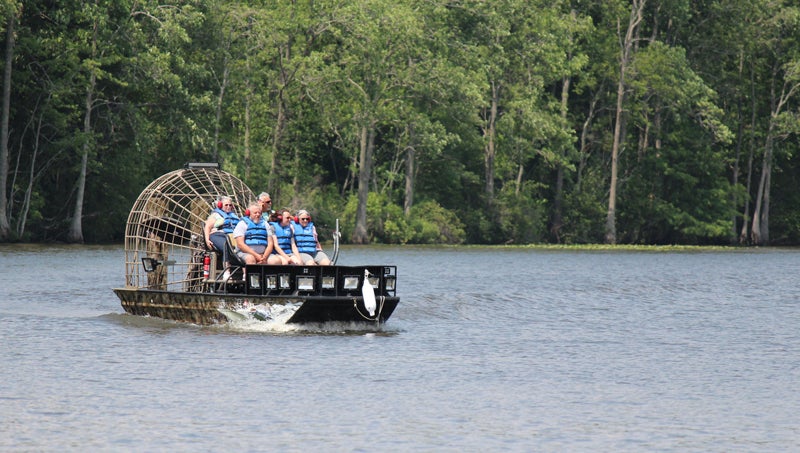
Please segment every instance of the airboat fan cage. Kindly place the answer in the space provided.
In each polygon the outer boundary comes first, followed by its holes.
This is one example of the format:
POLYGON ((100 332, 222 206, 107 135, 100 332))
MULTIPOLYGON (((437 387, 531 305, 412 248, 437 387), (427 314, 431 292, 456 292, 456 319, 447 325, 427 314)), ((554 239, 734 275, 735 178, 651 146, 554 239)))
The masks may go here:
POLYGON ((253 192, 238 178, 220 169, 217 164, 187 164, 186 168, 168 173, 158 178, 142 191, 132 208, 127 221, 125 239, 126 285, 132 287, 176 291, 200 291, 202 286, 202 260, 205 249, 203 225, 219 197, 230 196, 234 205, 234 212, 242 214, 248 203, 255 200, 253 192))

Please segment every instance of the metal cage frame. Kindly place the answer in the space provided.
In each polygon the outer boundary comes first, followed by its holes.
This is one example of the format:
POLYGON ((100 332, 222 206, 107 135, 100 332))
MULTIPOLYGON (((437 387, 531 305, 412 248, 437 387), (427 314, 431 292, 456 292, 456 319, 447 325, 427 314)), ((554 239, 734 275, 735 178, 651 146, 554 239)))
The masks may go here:
POLYGON ((234 205, 234 212, 243 213, 249 203, 256 200, 252 190, 235 176, 220 169, 218 164, 204 164, 188 164, 182 169, 173 171, 158 178, 143 190, 132 207, 126 224, 125 241, 126 286, 130 287, 174 291, 198 292, 202 290, 203 268, 203 256, 206 251, 203 228, 205 222, 218 199, 223 196, 230 197, 234 205))

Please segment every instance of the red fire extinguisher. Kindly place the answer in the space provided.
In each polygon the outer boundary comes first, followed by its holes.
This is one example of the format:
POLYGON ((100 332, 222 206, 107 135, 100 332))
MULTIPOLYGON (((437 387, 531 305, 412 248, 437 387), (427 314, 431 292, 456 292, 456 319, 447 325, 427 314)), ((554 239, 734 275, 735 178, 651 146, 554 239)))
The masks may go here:
POLYGON ((203 276, 204 280, 208 280, 210 275, 210 257, 209 255, 205 255, 203 259, 203 276))

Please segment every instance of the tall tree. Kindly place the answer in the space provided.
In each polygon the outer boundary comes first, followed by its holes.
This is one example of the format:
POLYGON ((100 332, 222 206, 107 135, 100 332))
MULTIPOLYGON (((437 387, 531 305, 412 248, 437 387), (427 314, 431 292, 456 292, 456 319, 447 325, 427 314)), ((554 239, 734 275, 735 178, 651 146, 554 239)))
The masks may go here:
POLYGON ((796 98, 800 93, 800 52, 797 47, 800 43, 800 8, 793 6, 784 6, 778 9, 774 9, 772 15, 765 24, 771 31, 767 50, 770 54, 771 67, 768 74, 769 92, 769 117, 763 147, 761 173, 756 196, 751 229, 751 239, 754 244, 770 244, 769 228, 771 181, 775 163, 774 141, 790 134, 800 132, 800 127, 797 123, 797 118, 800 114, 796 98))
POLYGON ((424 28, 418 22, 420 14, 408 5, 382 0, 372 0, 357 4, 347 5, 330 13, 331 25, 324 38, 337 42, 335 53, 329 64, 317 60, 318 73, 306 82, 313 97, 321 100, 329 125, 339 131, 345 131, 346 142, 356 144, 357 153, 353 156, 357 170, 357 204, 354 233, 351 239, 355 243, 366 243, 370 241, 367 220, 367 201, 373 179, 373 160, 381 127, 391 128, 393 120, 407 102, 407 98, 416 81, 410 62, 417 61, 419 35, 424 28))
POLYGON ((624 104, 626 92, 626 80, 627 72, 634 56, 636 42, 638 38, 640 26, 643 19, 643 13, 646 0, 632 0, 630 13, 626 27, 622 28, 621 18, 617 18, 617 28, 620 46, 619 53, 619 74, 617 83, 616 104, 613 138, 611 153, 611 167, 609 193, 605 232, 605 242, 614 245, 617 241, 616 216, 617 206, 618 163, 623 141, 624 104))
POLYGON ((6 25, 6 40, 3 79, 2 104, 2 113, 0 117, 0 241, 8 240, 10 232, 10 224, 8 215, 7 186, 9 167, 9 131, 12 72, 14 57, 17 11, 7 1, 2 4, 6 25))
MULTIPOLYGON (((68 242, 83 242, 82 220, 83 216, 84 197, 88 167, 89 154, 94 148, 92 120, 97 84, 98 37, 99 19, 94 11, 90 11, 90 29, 88 35, 88 41, 89 52, 85 62, 89 74, 85 89, 83 129, 83 143, 81 147, 79 172, 77 180, 77 187, 74 207, 67 237, 68 242)), ((97 0, 89 6, 95 9, 99 6, 97 0)))

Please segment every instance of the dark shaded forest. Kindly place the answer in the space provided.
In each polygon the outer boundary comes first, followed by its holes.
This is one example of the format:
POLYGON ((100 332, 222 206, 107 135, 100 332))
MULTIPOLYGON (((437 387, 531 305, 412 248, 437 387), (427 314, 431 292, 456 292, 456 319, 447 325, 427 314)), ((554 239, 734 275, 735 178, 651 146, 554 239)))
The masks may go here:
POLYGON ((449 243, 512 244, 549 243, 786 245, 800 243, 800 214, 798 136, 800 129, 800 8, 793 2, 777 0, 556 0, 170 1, 132 0, 0 1, 4 56, 0 158, 0 242, 121 242, 128 212, 140 191, 156 177, 190 162, 218 162, 257 192, 268 191, 281 207, 309 210, 323 231, 340 219, 345 243, 449 243))

